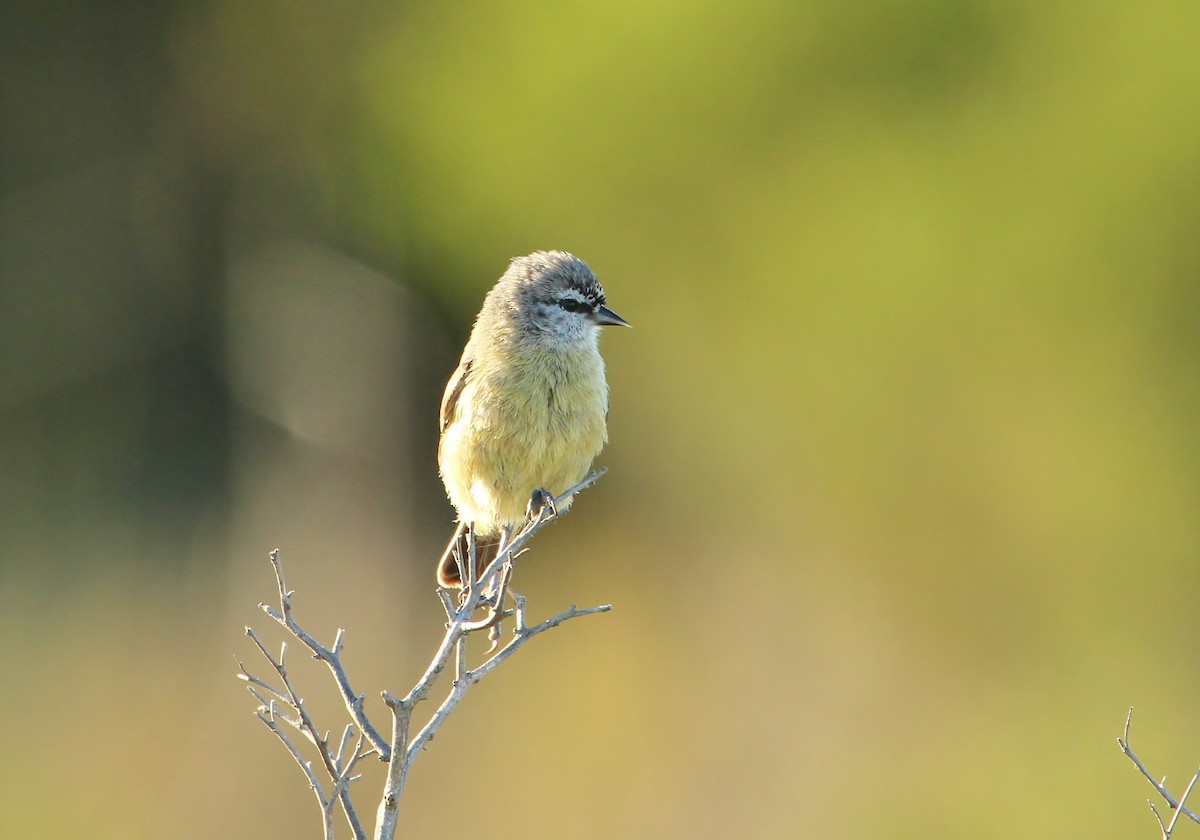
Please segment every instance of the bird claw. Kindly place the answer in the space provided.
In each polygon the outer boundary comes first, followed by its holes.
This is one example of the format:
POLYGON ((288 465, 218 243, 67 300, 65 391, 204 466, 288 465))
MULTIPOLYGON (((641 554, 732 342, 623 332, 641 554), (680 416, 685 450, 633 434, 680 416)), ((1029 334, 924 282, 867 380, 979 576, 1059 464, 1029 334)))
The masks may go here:
POLYGON ((557 516, 558 512, 553 495, 546 488, 539 488, 534 490, 527 505, 526 515, 529 520, 535 519, 544 509, 549 508, 552 515, 557 516))

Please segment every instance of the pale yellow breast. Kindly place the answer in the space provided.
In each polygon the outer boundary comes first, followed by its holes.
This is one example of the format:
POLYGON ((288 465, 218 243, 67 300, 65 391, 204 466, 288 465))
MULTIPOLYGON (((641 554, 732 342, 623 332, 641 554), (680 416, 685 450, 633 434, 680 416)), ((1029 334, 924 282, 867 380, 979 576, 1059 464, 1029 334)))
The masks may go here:
POLYGON ((441 444, 440 465, 447 491, 460 516, 485 535, 497 532, 504 525, 519 525, 524 519, 527 504, 533 491, 542 487, 557 495, 582 480, 606 441, 607 390, 602 359, 593 347, 571 353, 536 351, 505 360, 477 359, 458 403, 456 416, 448 425, 441 444))

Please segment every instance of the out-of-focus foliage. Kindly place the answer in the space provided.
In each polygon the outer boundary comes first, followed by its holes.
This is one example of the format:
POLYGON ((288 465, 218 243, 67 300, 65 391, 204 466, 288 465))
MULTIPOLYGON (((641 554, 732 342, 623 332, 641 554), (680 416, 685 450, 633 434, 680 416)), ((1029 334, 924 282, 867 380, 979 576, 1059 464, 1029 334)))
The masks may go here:
MULTIPOLYGON (((347 662, 362 692, 411 685, 440 630, 431 570, 452 515, 436 480, 434 419, 440 391, 483 293, 513 254, 553 246, 589 260, 632 330, 603 336, 613 394, 606 478, 537 544, 517 579, 534 609, 613 600, 615 612, 552 633, 481 686, 414 769, 405 819, 410 835, 429 837, 480 816, 494 837, 1154 837, 1144 784, 1115 748, 1127 705, 1138 706, 1133 743, 1156 771, 1182 783, 1198 761, 1195 654, 1200 545, 1200 7, 1192 2, 1046 4, 973 0, 604 4, 199 2, 119 7, 68 1, 9 3, 0 35, 0 631, 3 645, 0 835, 109 837, 318 836, 316 813, 298 770, 252 718, 231 657, 251 653, 239 630, 272 592, 266 550, 280 544, 311 628, 349 628, 347 662)), ((334 727, 337 706, 314 670, 311 701, 334 727)))

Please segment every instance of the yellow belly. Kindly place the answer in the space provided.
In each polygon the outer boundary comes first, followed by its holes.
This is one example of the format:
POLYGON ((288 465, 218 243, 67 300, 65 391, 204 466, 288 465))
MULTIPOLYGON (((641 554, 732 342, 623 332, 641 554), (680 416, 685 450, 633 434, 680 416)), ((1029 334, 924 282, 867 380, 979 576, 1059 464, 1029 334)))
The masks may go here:
POLYGON ((506 525, 518 526, 523 522, 531 493, 542 487, 557 496, 583 479, 606 441, 607 388, 599 355, 594 352, 585 357, 563 360, 559 357, 535 357, 507 365, 476 369, 459 399, 455 417, 447 426, 440 446, 439 463, 448 494, 463 521, 473 524, 480 535, 493 535, 506 525))

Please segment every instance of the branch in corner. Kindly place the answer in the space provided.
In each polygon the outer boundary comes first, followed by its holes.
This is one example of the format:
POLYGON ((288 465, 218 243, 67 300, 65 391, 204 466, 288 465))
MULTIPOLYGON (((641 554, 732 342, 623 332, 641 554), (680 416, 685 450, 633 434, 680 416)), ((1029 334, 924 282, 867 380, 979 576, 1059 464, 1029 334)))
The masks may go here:
POLYGON ((1200 778, 1200 769, 1193 776, 1178 800, 1169 793, 1165 786, 1166 777, 1159 781, 1131 749, 1129 738, 1133 710, 1131 706, 1127 717, 1123 736, 1117 739, 1122 752, 1126 755, 1166 802, 1172 813, 1169 821, 1164 821, 1158 809, 1152 800, 1148 800, 1149 806, 1158 822, 1163 840, 1170 840, 1180 815, 1185 815, 1194 822, 1200 823, 1200 816, 1186 807, 1185 803, 1200 778))

